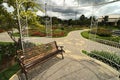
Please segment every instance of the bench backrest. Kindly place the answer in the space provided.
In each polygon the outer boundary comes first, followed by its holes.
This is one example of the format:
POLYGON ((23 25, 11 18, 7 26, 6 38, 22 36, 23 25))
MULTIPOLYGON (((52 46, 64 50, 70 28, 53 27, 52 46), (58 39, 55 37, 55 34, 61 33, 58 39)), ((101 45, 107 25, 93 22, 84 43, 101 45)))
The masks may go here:
POLYGON ((44 44, 37 46, 26 49, 25 50, 24 54, 22 51, 18 51, 18 55, 19 57, 24 56, 25 59, 30 59, 28 58, 34 57, 41 54, 44 55, 42 54, 46 55, 50 53, 52 53, 58 50, 58 48, 56 42, 56 41, 51 42, 46 44, 44 44))

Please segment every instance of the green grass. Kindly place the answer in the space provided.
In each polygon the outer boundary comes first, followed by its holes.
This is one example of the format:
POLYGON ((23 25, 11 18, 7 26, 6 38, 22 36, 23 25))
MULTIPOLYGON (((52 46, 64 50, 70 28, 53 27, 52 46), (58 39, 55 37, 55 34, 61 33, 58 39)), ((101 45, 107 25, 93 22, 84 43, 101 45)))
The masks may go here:
POLYGON ((116 64, 120 66, 120 56, 114 53, 112 53, 105 51, 96 51, 96 50, 89 52, 82 50, 82 54, 83 53, 89 56, 99 60, 107 64, 108 64, 114 68, 115 68, 120 71, 120 67, 116 66, 116 64))
POLYGON ((89 39, 89 35, 88 31, 85 31, 80 34, 84 37, 84 38, 89 39))
MULTIPOLYGON (((119 42, 120 38, 120 37, 116 36, 107 37, 103 37, 98 35, 96 35, 96 38, 101 39, 112 41, 117 42, 119 42)), ((84 37, 84 38, 89 39, 89 35, 95 36, 95 34, 92 34, 88 32, 90 31, 85 31, 80 34, 84 37)))
POLYGON ((20 67, 16 62, 16 64, 12 66, 1 72, 0 73, 0 80, 9 80, 10 76, 11 78, 13 74, 14 75, 19 69, 20 71, 20 67))

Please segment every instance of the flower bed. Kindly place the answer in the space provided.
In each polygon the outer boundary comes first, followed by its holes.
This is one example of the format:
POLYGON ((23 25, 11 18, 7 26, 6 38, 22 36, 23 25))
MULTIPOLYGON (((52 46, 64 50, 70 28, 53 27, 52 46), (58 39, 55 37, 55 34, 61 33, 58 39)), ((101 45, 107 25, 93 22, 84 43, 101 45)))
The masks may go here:
POLYGON ((45 33, 37 32, 33 32, 32 31, 31 36, 34 36, 43 37, 47 35, 45 33))
POLYGON ((0 33, 4 32, 4 30, 0 29, 0 33))
POLYGON ((58 33, 53 33, 52 36, 55 37, 60 37, 64 36, 64 32, 60 32, 58 33))
POLYGON ((108 29, 103 28, 99 28, 97 29, 93 29, 90 31, 92 34, 96 34, 100 36, 110 37, 112 35, 112 31, 108 29))
MULTIPOLYGON (((96 39, 95 37, 94 41, 104 44, 109 45, 115 47, 120 48, 120 44, 119 43, 120 37, 112 37, 114 36, 108 37, 103 37, 96 35, 96 39)), ((95 36, 95 34, 91 34, 89 31, 85 31, 81 33, 82 36, 87 39, 91 39, 89 37, 89 34, 95 36)), ((92 40, 93 40, 93 39, 92 38, 92 40)))

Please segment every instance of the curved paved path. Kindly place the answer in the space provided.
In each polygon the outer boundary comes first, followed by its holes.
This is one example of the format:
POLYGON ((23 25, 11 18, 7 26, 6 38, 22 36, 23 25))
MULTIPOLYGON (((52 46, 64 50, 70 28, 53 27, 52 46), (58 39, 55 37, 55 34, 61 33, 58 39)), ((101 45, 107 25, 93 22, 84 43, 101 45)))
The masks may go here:
MULTIPOLYGON (((78 31, 74 31, 69 33, 67 37, 59 38, 47 38, 41 37, 43 38, 36 37, 32 37, 28 40, 35 43, 41 42, 42 43, 46 43, 56 40, 59 45, 63 45, 66 52, 64 55, 65 57, 64 61, 63 59, 62 61, 59 57, 62 57, 58 55, 58 57, 59 58, 54 58, 52 59, 40 66, 36 67, 36 69, 29 74, 29 77, 33 80, 119 80, 118 75, 119 77, 119 73, 115 70, 109 66, 97 60, 91 58, 83 54, 81 54, 81 50, 86 50, 90 51, 95 49, 96 50, 109 50, 113 52, 119 52, 120 50, 116 48, 112 47, 102 44, 85 39, 81 36, 80 37, 80 32, 82 32, 82 30, 78 31)), ((1 37, 1 34, 0 36, 0 40, 3 37, 5 37, 5 35, 1 37)), ((10 41, 10 39, 8 39, 4 38, 8 41, 10 41)))
POLYGON ((103 44, 93 41, 83 38, 80 34, 80 33, 85 30, 79 30, 77 31, 73 31, 68 34, 68 36, 61 38, 43 38, 45 37, 40 38, 36 37, 38 38, 34 37, 30 38, 31 43, 32 42, 37 42, 35 43, 39 42, 44 43, 54 41, 54 40, 57 41, 58 44, 63 45, 64 45, 66 50, 69 50, 79 53, 83 50, 90 51, 94 50, 107 51, 119 54, 120 56, 120 49, 118 48, 117 48, 103 44))

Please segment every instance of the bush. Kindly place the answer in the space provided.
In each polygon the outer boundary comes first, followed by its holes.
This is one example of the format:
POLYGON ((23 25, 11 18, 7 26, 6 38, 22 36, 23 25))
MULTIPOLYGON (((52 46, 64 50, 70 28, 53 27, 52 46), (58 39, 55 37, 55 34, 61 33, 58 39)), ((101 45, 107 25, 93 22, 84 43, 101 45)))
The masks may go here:
POLYGON ((119 43, 120 41, 120 37, 116 36, 109 39, 112 41, 117 42, 119 43))
POLYGON ((63 34, 65 34, 63 30, 59 29, 55 29, 53 32, 52 36, 55 37, 61 37, 65 35, 63 34))
POLYGON ((31 36, 37 36, 42 37, 46 36, 45 33, 39 32, 35 32, 31 33, 31 36))
POLYGON ((4 30, 0 29, 0 33, 4 32, 4 30))
POLYGON ((1 72, 0 73, 0 80, 9 80, 9 78, 17 72, 20 68, 21 67, 17 64, 14 65, 5 70, 1 72))
POLYGON ((110 37, 112 35, 112 31, 108 29, 104 28, 97 28, 99 29, 95 29, 91 30, 92 35, 93 34, 96 34, 100 36, 110 37))
POLYGON ((0 42, 0 54, 3 55, 9 55, 13 56, 16 52, 16 47, 13 43, 5 42, 0 42))
POLYGON ((118 64, 120 64, 120 56, 113 53, 112 53, 105 51, 91 51, 91 53, 99 55, 104 57, 118 64))
MULTIPOLYGON (((8 60, 15 56, 17 48, 16 47, 13 43, 4 42, 0 42, 0 64, 2 66, 1 64, 3 64, 3 62, 5 66, 5 63, 8 63, 4 61, 10 61, 8 60)), ((0 69, 2 68, 1 66, 0 69)))
POLYGON ((89 56, 97 59, 104 62, 105 63, 106 63, 115 68, 119 70, 120 70, 120 56, 119 55, 108 52, 104 51, 92 51, 89 53, 86 51, 82 51, 83 53, 89 55, 89 56), (118 67, 118 65, 119 65, 119 66, 118 67))

